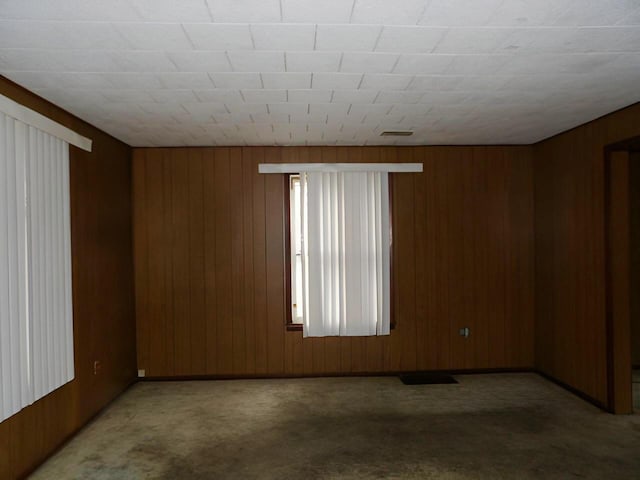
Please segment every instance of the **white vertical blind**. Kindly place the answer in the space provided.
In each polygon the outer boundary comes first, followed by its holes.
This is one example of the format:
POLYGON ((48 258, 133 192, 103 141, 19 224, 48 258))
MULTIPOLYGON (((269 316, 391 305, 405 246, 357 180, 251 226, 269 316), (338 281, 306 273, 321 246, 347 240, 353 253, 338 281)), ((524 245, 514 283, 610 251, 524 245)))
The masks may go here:
POLYGON ((74 378, 72 323, 68 143, 0 113, 0 385, 2 396, 0 400, 0 422, 74 378))
POLYGON ((361 336, 389 334, 390 320, 389 196, 387 172, 315 172, 301 172, 302 202, 304 295, 303 336, 361 336))
POLYGON ((25 157, 24 152, 26 137, 24 125, 0 113, 0 391, 0 420, 3 420, 34 400, 30 376, 30 360, 28 340, 27 286, 26 211, 25 157))
POLYGON ((29 209, 30 287, 31 322, 33 345, 33 378, 35 397, 40 398, 73 378, 73 361, 70 256, 70 236, 68 143, 29 126, 29 161, 28 165, 29 209))

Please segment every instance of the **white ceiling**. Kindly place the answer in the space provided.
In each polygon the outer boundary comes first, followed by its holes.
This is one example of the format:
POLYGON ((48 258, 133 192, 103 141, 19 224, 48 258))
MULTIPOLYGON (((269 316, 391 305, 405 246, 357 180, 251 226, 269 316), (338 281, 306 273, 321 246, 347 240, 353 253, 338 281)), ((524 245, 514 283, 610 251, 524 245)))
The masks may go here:
POLYGON ((495 144, 532 143, 640 100, 640 0, 55 0, 0 0, 0 73, 133 146, 320 144, 495 144), (414 130, 412 137, 380 137, 383 130, 414 130))

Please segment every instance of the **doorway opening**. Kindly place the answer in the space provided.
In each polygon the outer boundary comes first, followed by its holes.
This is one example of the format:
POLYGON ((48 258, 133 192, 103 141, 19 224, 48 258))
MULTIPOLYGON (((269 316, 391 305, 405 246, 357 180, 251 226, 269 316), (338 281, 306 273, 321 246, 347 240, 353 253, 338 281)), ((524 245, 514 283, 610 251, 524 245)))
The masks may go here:
POLYGON ((608 376, 608 409, 614 413, 627 413, 640 412, 640 136, 632 139, 609 146, 605 149, 605 210, 606 232, 606 303, 607 325, 608 376))

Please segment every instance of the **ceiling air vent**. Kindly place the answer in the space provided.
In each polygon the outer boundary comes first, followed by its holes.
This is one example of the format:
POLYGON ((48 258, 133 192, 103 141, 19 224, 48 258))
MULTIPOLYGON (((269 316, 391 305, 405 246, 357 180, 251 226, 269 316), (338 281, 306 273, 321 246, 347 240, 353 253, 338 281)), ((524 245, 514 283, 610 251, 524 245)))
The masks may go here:
POLYGON ((409 136, 413 135, 413 131, 385 131, 380 134, 380 136, 409 136))

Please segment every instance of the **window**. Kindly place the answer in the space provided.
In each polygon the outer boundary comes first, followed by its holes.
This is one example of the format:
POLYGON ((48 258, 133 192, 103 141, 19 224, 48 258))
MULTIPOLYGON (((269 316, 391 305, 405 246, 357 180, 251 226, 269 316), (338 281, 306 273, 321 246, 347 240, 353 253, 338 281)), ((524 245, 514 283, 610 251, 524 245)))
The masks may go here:
MULTIPOLYGON (((5 107, 11 114, 0 113, 0 226, 0 422, 74 378, 72 306, 68 142, 15 118, 21 118, 24 108, 1 97, 0 107, 5 107)), ((32 111, 26 118, 35 119, 46 128, 49 124, 32 111)), ((65 134, 64 127, 58 125, 56 131, 65 134)))
POLYGON ((290 273, 290 296, 291 314, 289 323, 302 326, 303 320, 303 288, 302 281, 303 275, 302 266, 302 232, 301 223, 302 219, 300 175, 289 175, 289 222, 290 227, 289 231, 290 273))
POLYGON ((287 329, 303 329, 303 336, 353 336, 388 335, 391 327, 391 233, 389 172, 422 172, 422 163, 338 163, 332 164, 309 163, 305 164, 259 164, 259 174, 285 174, 288 211, 286 226, 285 245, 287 272, 286 278, 287 310, 287 329))
POLYGON ((390 323, 390 227, 388 177, 386 172, 304 172, 289 176, 289 240, 291 325, 301 325, 305 336, 331 336, 338 335, 359 336, 388 334, 390 323))

